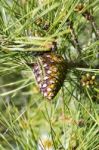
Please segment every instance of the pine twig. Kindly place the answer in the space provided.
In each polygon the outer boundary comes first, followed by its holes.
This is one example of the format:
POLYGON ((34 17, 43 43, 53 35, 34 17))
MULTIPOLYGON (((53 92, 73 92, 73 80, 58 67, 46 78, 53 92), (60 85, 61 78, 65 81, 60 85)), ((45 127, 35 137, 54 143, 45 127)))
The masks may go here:
POLYGON ((72 37, 71 41, 73 45, 77 50, 80 56, 81 52, 81 48, 76 34, 74 30, 73 24, 70 20, 69 22, 69 26, 71 31, 71 35, 72 37))

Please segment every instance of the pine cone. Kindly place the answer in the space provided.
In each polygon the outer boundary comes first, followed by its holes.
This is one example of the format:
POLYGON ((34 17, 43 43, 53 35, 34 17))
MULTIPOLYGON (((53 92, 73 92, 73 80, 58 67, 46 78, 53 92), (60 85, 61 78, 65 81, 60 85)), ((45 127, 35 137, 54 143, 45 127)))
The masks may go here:
POLYGON ((41 92, 44 96, 45 97, 50 100, 54 98, 60 89, 64 81, 66 74, 67 70, 67 66, 65 61, 62 56, 58 55, 59 54, 49 53, 44 53, 42 56, 38 57, 37 61, 33 66, 33 70, 35 77, 36 80, 41 92))

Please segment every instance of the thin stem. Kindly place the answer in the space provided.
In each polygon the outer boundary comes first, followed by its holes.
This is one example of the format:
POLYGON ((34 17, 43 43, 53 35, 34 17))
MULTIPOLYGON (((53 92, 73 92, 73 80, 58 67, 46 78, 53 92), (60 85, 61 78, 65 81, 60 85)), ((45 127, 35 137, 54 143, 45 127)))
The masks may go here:
POLYGON ((99 30, 97 30, 96 24, 93 19, 92 21, 90 21, 94 32, 96 36, 96 39, 99 40, 99 30))
POLYGON ((72 25, 70 28, 71 29, 72 41, 71 41, 73 45, 77 50, 80 56, 81 52, 81 47, 80 47, 78 39, 73 27, 72 25))

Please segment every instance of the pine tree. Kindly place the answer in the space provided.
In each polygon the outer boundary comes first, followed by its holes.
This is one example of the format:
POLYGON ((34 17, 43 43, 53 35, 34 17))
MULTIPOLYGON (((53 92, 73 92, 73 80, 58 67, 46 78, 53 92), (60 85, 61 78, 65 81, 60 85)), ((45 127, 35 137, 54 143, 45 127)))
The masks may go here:
POLYGON ((98 11, 99 4, 98 0, 23 0, 1 0, 0 3, 0 150, 12 150, 10 149, 19 150, 86 150, 98 150, 99 148, 98 136, 99 128, 98 110, 99 104, 99 30, 98 26, 99 22, 98 11))

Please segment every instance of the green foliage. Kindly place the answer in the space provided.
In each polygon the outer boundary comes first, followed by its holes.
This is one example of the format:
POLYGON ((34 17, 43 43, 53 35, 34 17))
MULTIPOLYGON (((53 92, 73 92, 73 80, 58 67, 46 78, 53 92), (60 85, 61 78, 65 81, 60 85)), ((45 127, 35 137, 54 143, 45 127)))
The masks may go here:
POLYGON ((98 14, 99 16, 98 0, 33 0, 0 0, 0 150, 40 150, 92 150, 99 150, 99 113, 98 109, 99 105, 99 34, 98 30, 99 19, 98 14), (31 63, 35 63, 35 59, 37 59, 40 53, 50 51, 53 47, 53 42, 57 43, 57 49, 55 52, 63 56, 68 65, 68 71, 64 70, 67 75, 63 86, 55 98, 51 101, 46 100, 40 93, 35 81, 32 69, 27 65, 31 63), (89 81, 88 74, 95 77, 94 83, 90 77, 90 84, 89 81), (82 9, 79 7, 81 2, 83 5, 82 9))

